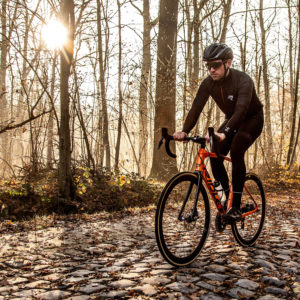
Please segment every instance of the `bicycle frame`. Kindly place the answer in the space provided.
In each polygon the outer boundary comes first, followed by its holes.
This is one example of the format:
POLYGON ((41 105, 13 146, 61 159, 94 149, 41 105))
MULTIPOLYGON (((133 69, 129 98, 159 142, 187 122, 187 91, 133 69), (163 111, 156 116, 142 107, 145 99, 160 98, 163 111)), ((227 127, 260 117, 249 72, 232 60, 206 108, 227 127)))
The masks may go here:
POLYGON ((258 211, 258 206, 252 195, 248 189, 246 185, 244 185, 244 188, 252 200, 255 204, 255 209, 246 213, 242 214, 242 217, 245 217, 257 211, 258 211))
MULTIPOLYGON (((196 137, 186 137, 185 140, 189 141, 191 140, 200 144, 201 146, 197 153, 196 162, 194 173, 198 175, 198 181, 196 194, 192 214, 189 218, 191 222, 195 216, 197 212, 196 208, 197 206, 199 191, 199 186, 203 178, 209 192, 215 204, 218 211, 219 215, 225 214, 232 206, 233 196, 232 186, 230 187, 230 191, 229 198, 227 202, 227 206, 225 211, 222 205, 219 197, 213 185, 213 183, 207 170, 204 162, 206 158, 217 158, 219 154, 205 150, 205 146, 206 138, 204 137, 194 136, 196 137)), ((170 157, 176 158, 176 155, 171 152, 169 146, 169 141, 175 139, 168 134, 167 128, 162 128, 162 137, 159 143, 158 148, 162 145, 164 138, 165 142, 166 151, 170 157)), ((255 205, 255 209, 244 213, 242 215, 243 218, 249 215, 258 211, 258 206, 254 198, 248 188, 244 184, 244 189, 248 194, 255 205)), ((188 199, 192 189, 192 184, 188 190, 182 207, 178 217, 179 221, 190 221, 186 220, 182 216, 187 200, 188 199)), ((214 133, 214 129, 211 127, 208 128, 210 141, 212 147, 214 133)), ((232 162, 231 158, 224 156, 221 157, 227 161, 232 162)))
MULTIPOLYGON (((213 185, 213 183, 207 170, 204 162, 206 158, 216 158, 218 157, 216 153, 210 152, 204 149, 205 148, 200 148, 198 151, 196 159, 196 163, 194 172, 199 174, 203 179, 212 198, 220 215, 225 214, 230 207, 231 209, 233 196, 232 187, 230 188, 230 192, 226 210, 222 207, 221 201, 213 185)), ((251 214, 256 212, 258 210, 258 206, 256 202, 247 187, 245 185, 245 189, 254 203, 255 205, 255 209, 251 211, 247 212, 243 214, 242 215, 243 218, 251 214)), ((230 157, 223 156, 224 160, 231 162, 233 161, 229 158, 230 157)))

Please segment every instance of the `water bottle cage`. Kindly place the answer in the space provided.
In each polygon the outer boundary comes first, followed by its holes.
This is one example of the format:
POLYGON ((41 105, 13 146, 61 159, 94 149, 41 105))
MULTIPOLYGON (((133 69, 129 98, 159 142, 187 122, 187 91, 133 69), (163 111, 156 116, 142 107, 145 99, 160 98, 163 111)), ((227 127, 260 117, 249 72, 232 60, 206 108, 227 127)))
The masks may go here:
POLYGON ((214 187, 216 192, 217 192, 217 193, 219 197, 221 201, 224 195, 224 191, 221 185, 218 181, 215 181, 213 184, 214 187))

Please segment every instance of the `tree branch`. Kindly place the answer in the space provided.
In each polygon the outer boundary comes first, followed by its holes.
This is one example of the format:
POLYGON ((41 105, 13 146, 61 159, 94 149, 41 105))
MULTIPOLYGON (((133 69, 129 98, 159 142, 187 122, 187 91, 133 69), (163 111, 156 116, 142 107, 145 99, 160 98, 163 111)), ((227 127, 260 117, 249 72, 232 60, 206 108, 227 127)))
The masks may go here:
POLYGON ((40 117, 45 114, 49 113, 53 110, 51 109, 52 110, 45 111, 35 116, 31 113, 31 117, 28 119, 22 122, 11 126, 10 124, 1 128, 0 126, 0 134, 5 132, 9 130, 15 129, 21 127, 27 123, 28 123, 40 117))
MULTIPOLYGON (((271 9, 286 9, 289 7, 282 6, 276 7, 276 6, 274 7, 268 7, 260 8, 250 9, 246 11, 243 11, 235 12, 231 14, 230 13, 230 17, 231 17, 237 14, 245 14, 247 12, 252 12, 263 11, 271 9)), ((292 8, 298 7, 295 5, 291 5, 293 6, 289 6, 292 8)))
POLYGON ((132 0, 129 0, 129 1, 133 7, 137 9, 142 16, 143 16, 143 11, 132 2, 132 0))

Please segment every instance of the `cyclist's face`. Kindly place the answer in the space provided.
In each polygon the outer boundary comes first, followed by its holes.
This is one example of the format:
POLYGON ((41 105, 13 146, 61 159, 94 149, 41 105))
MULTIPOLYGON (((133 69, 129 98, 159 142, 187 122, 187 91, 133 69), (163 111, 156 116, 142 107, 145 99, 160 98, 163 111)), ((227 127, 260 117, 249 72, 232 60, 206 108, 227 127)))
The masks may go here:
MULTIPOLYGON (((210 74, 210 75, 214 81, 217 81, 223 78, 225 73, 225 71, 224 64, 222 60, 214 60, 216 61, 211 61, 206 63, 206 66, 210 74)), ((231 64, 231 60, 230 59, 225 62, 225 66, 228 68, 229 68, 231 64)))

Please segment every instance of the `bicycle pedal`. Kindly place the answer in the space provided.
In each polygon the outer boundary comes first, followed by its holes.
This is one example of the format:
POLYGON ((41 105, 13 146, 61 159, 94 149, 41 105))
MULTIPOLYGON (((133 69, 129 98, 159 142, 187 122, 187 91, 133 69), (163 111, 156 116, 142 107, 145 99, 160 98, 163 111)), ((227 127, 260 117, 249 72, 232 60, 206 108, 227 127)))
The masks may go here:
POLYGON ((246 204, 241 210, 242 214, 245 213, 249 212, 255 209, 255 206, 252 204, 246 204))

